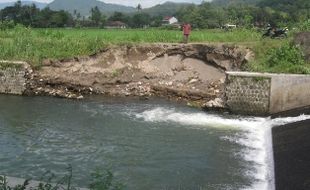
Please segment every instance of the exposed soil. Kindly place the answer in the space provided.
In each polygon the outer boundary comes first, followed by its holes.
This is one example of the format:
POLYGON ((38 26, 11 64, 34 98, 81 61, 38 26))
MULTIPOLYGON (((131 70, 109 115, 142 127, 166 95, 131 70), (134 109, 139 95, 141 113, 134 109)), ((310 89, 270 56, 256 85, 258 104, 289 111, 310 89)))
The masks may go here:
POLYGON ((187 101, 194 105, 203 106, 208 102, 209 107, 216 106, 216 104, 222 104, 218 100, 214 102, 210 101, 218 98, 222 98, 224 87, 225 75, 225 71, 230 70, 237 70, 253 56, 252 52, 247 49, 233 46, 219 45, 195 44, 147 44, 143 45, 134 45, 112 46, 103 50, 98 54, 87 57, 58 61, 45 60, 42 68, 38 70, 34 71, 33 75, 29 81, 27 94, 48 95, 72 98, 82 98, 87 94, 105 94, 115 96, 139 96, 146 97, 155 95, 160 96, 187 101))

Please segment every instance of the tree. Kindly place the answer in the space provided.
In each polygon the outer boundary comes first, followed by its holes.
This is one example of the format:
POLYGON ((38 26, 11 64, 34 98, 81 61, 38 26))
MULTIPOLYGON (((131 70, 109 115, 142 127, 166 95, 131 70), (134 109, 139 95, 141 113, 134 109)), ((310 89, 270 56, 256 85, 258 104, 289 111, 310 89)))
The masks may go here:
POLYGON ((142 28, 146 26, 149 26, 151 22, 151 18, 150 15, 149 15, 145 13, 140 13, 136 14, 132 17, 130 22, 130 26, 134 28, 142 28))
POLYGON ((120 21, 128 24, 130 19, 130 17, 123 14, 124 13, 118 12, 114 12, 114 14, 107 19, 110 21, 120 21))
POLYGON ((99 26, 101 21, 102 15, 102 14, 99 9, 98 6, 95 6, 95 7, 91 9, 91 13, 90 20, 94 22, 96 26, 99 26))
POLYGON ((69 25, 72 25, 73 18, 72 17, 70 14, 64 11, 56 11, 51 15, 50 22, 51 26, 54 27, 65 27, 69 25))
POLYGON ((138 4, 137 9, 139 12, 140 10, 141 12, 142 8, 141 4, 138 4))

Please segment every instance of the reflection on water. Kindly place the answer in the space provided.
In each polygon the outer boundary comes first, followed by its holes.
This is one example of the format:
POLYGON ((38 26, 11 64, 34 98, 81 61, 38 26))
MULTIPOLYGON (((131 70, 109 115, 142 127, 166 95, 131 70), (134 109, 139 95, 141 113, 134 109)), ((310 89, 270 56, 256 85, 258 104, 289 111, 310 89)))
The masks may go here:
POLYGON ((66 168, 69 163, 73 166, 75 183, 81 186, 85 186, 90 173, 96 169, 111 168, 118 179, 125 183, 128 189, 138 190, 147 189, 258 189, 273 189, 273 180, 270 129, 272 125, 305 119, 307 115, 295 118, 272 120, 265 118, 234 118, 205 113, 194 109, 160 100, 139 101, 133 100, 123 102, 119 99, 106 101, 101 99, 79 101, 42 97, 28 97, 0 96, 0 173, 10 176, 39 179, 42 174, 47 171, 62 175, 66 172, 66 168))

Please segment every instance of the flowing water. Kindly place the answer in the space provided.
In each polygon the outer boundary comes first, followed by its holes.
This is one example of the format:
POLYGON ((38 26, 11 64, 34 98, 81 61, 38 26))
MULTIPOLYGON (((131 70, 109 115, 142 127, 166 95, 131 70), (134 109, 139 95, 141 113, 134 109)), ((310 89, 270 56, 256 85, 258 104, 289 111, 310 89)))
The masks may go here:
POLYGON ((17 177, 38 179, 49 170, 57 175, 65 175, 68 164, 72 164, 74 183, 80 186, 87 186, 91 172, 97 169, 102 170, 108 168, 112 170, 116 179, 126 185, 126 189, 135 190, 155 190, 160 189, 183 190, 222 190, 250 189, 257 190, 274 190, 271 130, 272 126, 305 119, 310 117, 304 116, 293 118, 276 119, 219 115, 204 112, 181 105, 161 100, 150 100, 146 101, 97 98, 80 101, 43 97, 30 97, 0 96, 0 174, 17 177))

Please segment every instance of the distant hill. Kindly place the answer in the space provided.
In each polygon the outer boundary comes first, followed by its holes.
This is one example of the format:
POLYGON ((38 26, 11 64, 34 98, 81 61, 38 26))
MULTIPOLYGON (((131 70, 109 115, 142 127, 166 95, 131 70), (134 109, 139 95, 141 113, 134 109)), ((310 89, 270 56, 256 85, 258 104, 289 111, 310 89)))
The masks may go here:
POLYGON ((134 12, 137 10, 135 8, 116 4, 111 4, 96 0, 55 0, 49 4, 47 6, 53 10, 65 10, 71 13, 73 13, 75 9, 78 12, 83 16, 89 16, 91 8, 97 6, 104 14, 109 15, 116 11, 118 12, 129 13, 134 12))
POLYGON ((213 0, 212 3, 216 5, 225 6, 238 5, 242 4, 243 5, 254 5, 258 4, 261 0, 213 0))
POLYGON ((143 9, 142 12, 150 14, 152 16, 159 16, 157 15, 164 16, 171 16, 175 14, 178 10, 184 7, 191 5, 190 3, 179 3, 169 2, 169 1, 162 4, 159 4, 149 8, 143 9))
POLYGON ((308 0, 263 0, 258 4, 263 7, 266 6, 271 7, 277 10, 283 11, 290 10, 294 12, 298 12, 302 9, 306 10, 305 13, 306 15, 308 11, 308 15, 309 14, 310 6, 310 1, 308 0))
MULTIPOLYGON (((47 3, 43 3, 34 1, 22 1, 22 5, 28 5, 35 4, 38 8, 42 9, 46 7, 47 5, 47 3)), ((14 2, 9 2, 5 3, 0 3, 0 9, 2 9, 9 6, 12 6, 16 3, 14 2)))

